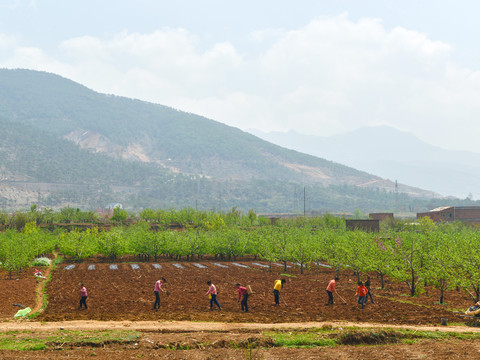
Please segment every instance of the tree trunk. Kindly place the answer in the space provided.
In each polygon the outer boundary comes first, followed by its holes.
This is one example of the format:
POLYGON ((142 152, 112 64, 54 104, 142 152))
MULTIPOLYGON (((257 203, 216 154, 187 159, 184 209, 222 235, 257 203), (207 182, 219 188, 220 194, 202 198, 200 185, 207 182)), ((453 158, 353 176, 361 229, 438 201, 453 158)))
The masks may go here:
POLYGON ((412 268, 411 274, 412 278, 411 279, 412 283, 411 281, 411 297, 414 297, 415 295, 416 286, 415 283, 415 273, 412 268))

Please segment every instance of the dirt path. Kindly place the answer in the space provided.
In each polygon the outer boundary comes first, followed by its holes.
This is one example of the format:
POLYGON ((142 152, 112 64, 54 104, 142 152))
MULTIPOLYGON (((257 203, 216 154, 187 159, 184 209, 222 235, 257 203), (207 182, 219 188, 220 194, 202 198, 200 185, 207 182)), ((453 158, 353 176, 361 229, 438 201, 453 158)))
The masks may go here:
POLYGON ((40 278, 36 278, 38 279, 35 291, 36 294, 35 307, 32 309, 31 314, 35 314, 35 313, 43 311, 43 301, 44 295, 43 286, 46 281, 49 277, 52 269, 54 260, 56 260, 58 256, 58 255, 54 250, 53 254, 53 258, 51 263, 49 267, 45 270, 43 276, 44 274, 45 279, 40 278))
POLYGON ((411 329, 421 331, 434 331, 464 333, 469 332, 480 332, 480 328, 461 326, 426 326, 404 325, 395 325, 368 323, 357 323, 341 321, 335 322, 273 323, 232 323, 210 322, 168 321, 108 321, 80 320, 53 322, 39 322, 33 321, 20 320, 0 323, 0 332, 10 331, 33 330, 37 331, 41 330, 48 331, 63 329, 68 330, 108 330, 121 329, 153 331, 172 332, 181 332, 186 333, 191 332, 214 331, 221 332, 242 331, 261 331, 273 329, 277 330, 292 329, 301 329, 320 328, 324 326, 331 326, 337 328, 351 327, 370 328, 411 329))

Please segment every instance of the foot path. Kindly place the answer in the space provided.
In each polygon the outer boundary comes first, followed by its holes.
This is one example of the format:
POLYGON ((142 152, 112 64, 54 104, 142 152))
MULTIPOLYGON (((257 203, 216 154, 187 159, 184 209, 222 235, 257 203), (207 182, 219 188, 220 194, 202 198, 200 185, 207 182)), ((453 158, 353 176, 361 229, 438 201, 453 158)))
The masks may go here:
POLYGON ((44 275, 45 279, 40 278, 36 278, 38 279, 36 287, 36 296, 35 307, 32 309, 31 314, 32 314, 43 311, 44 285, 44 284, 49 278, 54 262, 57 258, 58 254, 54 251, 53 254, 53 258, 51 263, 45 271, 43 275, 44 275))
POLYGON ((260 331, 294 329, 303 329, 320 328, 324 326, 331 326, 335 328, 355 327, 360 328, 411 329, 419 331, 434 331, 464 333, 469 332, 480 332, 480 328, 461 326, 426 326, 404 325, 394 325, 367 323, 357 323, 340 321, 338 322, 314 322, 292 323, 232 323, 210 322, 170 321, 107 321, 79 320, 55 322, 43 322, 23 320, 19 320, 0 323, 0 332, 19 330, 42 330, 46 331, 63 330, 116 330, 120 329, 170 332, 174 333, 179 332, 185 333, 190 332, 212 331, 219 332, 244 331, 260 331))

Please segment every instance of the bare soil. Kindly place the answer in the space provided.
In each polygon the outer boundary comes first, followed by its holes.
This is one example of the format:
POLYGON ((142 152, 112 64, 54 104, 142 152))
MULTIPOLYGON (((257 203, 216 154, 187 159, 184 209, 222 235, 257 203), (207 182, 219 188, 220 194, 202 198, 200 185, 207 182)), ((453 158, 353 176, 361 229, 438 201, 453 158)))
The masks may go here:
POLYGON ((213 261, 203 261, 202 265, 207 268, 200 268, 189 262, 181 262, 182 269, 175 267, 173 262, 161 262, 162 270, 155 269, 151 263, 136 263, 141 268, 133 270, 130 263, 118 263, 118 270, 111 270, 108 263, 95 263, 95 270, 88 270, 89 262, 75 264, 75 269, 67 270, 64 262, 54 271, 52 280, 48 287, 49 303, 45 313, 38 319, 45 321, 73 320, 78 319, 113 320, 164 320, 277 323, 286 322, 327 321, 338 320, 390 324, 440 324, 441 318, 446 318, 450 321, 463 321, 451 310, 464 310, 473 303, 466 292, 448 291, 445 297, 447 305, 438 305, 439 291, 431 288, 419 296, 409 297, 407 285, 386 280, 385 289, 380 289, 379 281, 373 276, 372 291, 375 303, 368 303, 364 310, 360 310, 355 297, 357 278, 350 272, 343 272, 337 290, 345 300, 346 305, 336 296, 334 306, 326 306, 327 296, 325 288, 334 274, 332 269, 317 267, 301 274, 298 266, 293 266, 287 271, 290 276, 282 276, 283 268, 274 264, 272 270, 255 265, 250 261, 239 262, 249 268, 239 267, 227 262, 221 262, 226 268, 217 267, 213 261), (236 287, 236 282, 253 287, 255 294, 249 298, 249 313, 241 313, 236 287), (169 290, 169 297, 161 292, 161 311, 152 311, 154 299, 154 283, 161 277, 168 279, 164 289, 169 290), (208 288, 206 280, 211 280, 217 287, 218 297, 222 310, 209 311, 209 301, 205 294, 208 288), (273 282, 282 277, 288 280, 281 294, 282 299, 279 307, 274 307, 273 282), (84 283, 88 290, 88 310, 79 310, 79 283, 84 283))

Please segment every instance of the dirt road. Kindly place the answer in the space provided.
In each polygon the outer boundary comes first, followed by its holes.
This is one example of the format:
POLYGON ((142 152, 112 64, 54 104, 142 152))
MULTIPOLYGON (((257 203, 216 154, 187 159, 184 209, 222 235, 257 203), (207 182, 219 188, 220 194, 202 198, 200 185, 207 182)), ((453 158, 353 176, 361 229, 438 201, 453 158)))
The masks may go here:
POLYGON ((354 327, 358 328, 409 329, 421 331, 435 331, 465 333, 468 332, 480 332, 480 328, 461 326, 427 326, 378 324, 370 323, 356 323, 343 321, 287 323, 232 323, 210 322, 168 321, 105 321, 83 320, 64 321, 54 322, 43 322, 19 320, 0 323, 0 332, 25 330, 46 331, 63 329, 68 330, 116 330, 121 329, 155 331, 170 332, 185 332, 183 333, 207 331, 228 332, 243 330, 248 331, 264 331, 272 329, 276 330, 297 329, 305 329, 320 328, 326 326, 330 326, 334 328, 339 328, 354 327))

